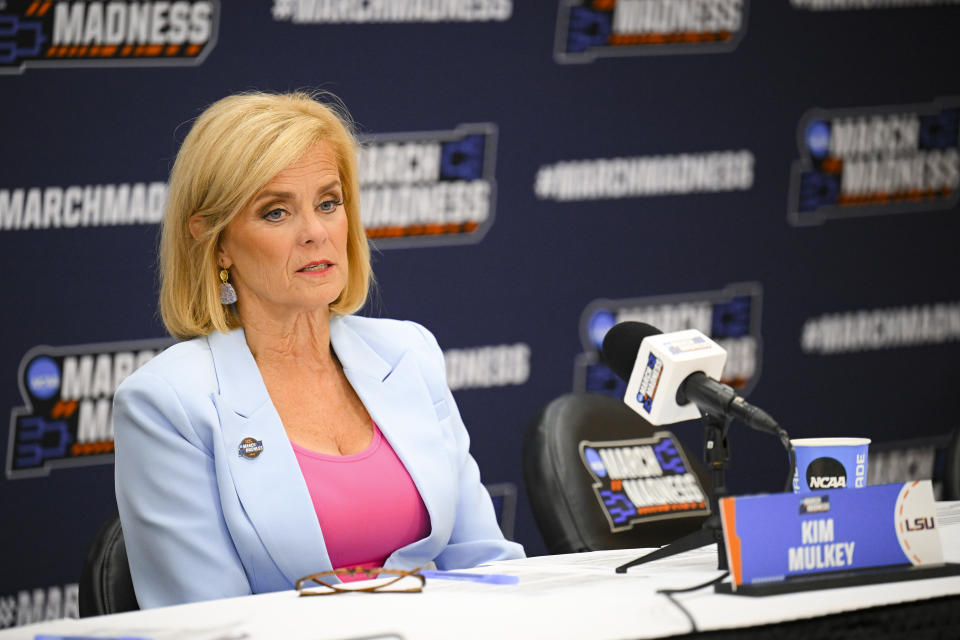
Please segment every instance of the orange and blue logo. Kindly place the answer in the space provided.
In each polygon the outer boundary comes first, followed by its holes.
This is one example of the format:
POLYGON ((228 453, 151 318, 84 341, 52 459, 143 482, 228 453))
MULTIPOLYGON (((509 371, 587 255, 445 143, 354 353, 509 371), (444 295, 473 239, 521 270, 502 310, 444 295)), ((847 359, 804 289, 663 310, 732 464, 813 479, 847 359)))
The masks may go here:
POLYGON ((738 45, 746 29, 748 0, 560 0, 554 50, 555 60, 560 63, 577 63, 592 62, 599 57, 722 52, 731 51, 738 45))
POLYGON ((53 2, 49 0, 8 0, 0 13, 0 74, 20 74, 28 67, 151 66, 197 65, 202 62, 215 45, 220 15, 219 0, 184 0, 173 2, 143 2, 121 1, 53 2))
POLYGON ((37 346, 29 350, 22 359, 18 376, 24 405, 11 411, 6 473, 7 479, 15 479, 46 476, 54 469, 84 465, 112 463, 114 446, 112 419, 112 400, 117 387, 127 376, 172 343, 171 339, 148 340, 62 347, 37 346))
POLYGON ((829 219, 950 208, 957 204, 960 182, 960 100, 950 99, 925 104, 832 110, 814 109, 804 115, 798 126, 797 141, 800 157, 792 166, 788 219, 794 225, 819 224, 829 219))
POLYGON ((358 157, 362 219, 367 235, 379 249, 473 243, 480 241, 493 223, 496 194, 495 172, 497 128, 493 123, 462 124, 451 130, 419 132, 376 134, 365 136, 358 157))
MULTIPOLYGON (((762 347, 760 331, 760 316, 762 301, 762 288, 758 282, 731 283, 720 290, 625 299, 597 299, 589 303, 581 314, 580 335, 583 352, 577 355, 574 368, 574 390, 605 394, 621 399, 626 391, 626 383, 602 362, 600 353, 605 335, 616 324, 627 321, 639 321, 647 323, 666 333, 688 329, 697 329, 718 343, 728 354, 721 381, 746 395, 753 389, 759 378, 762 347)), ((657 365, 652 363, 651 370, 657 365)))
POLYGON ((659 431, 650 438, 594 442, 584 440, 579 443, 580 458, 592 481, 592 487, 612 533, 631 530, 635 525, 657 520, 708 515, 710 511, 704 489, 688 462, 683 450, 669 431, 659 431))

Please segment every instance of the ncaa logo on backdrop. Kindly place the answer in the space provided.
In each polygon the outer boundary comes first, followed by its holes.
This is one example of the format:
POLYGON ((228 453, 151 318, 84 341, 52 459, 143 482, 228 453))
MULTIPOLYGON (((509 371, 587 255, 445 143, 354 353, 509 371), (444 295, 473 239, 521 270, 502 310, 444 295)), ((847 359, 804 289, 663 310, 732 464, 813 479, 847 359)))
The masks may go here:
POLYGON ((801 158, 792 164, 788 220, 795 225, 820 224, 826 219, 950 208, 958 202, 957 189, 960 178, 960 100, 950 99, 920 105, 878 107, 836 110, 810 110, 800 121, 796 138, 801 158))
POLYGON ((215 45, 220 13, 220 0, 203 0, 166 2, 98 1, 53 2, 49 0, 7 0, 0 4, 0 74, 22 73, 25 67, 152 66, 196 65, 202 62, 215 45))
POLYGON ((560 0, 555 38, 554 57, 558 63, 574 63, 593 62, 597 57, 723 52, 734 50, 746 30, 748 0, 560 0))
POLYGON ((112 399, 117 386, 131 373, 173 342, 169 339, 152 340, 64 347, 60 348, 41 346, 30 349, 20 363, 18 379, 24 406, 11 410, 9 442, 7 452, 6 476, 11 479, 45 476, 53 469, 72 466, 113 462, 112 399))
POLYGON ((364 137, 358 159, 362 220, 368 236, 380 249, 479 242, 493 223, 496 187, 495 172, 497 127, 490 123, 460 125, 449 131, 379 134, 364 137))
POLYGON ((605 335, 615 324, 626 321, 645 322, 666 333, 688 329, 697 329, 712 339, 727 351, 727 359, 721 380, 746 395, 753 389, 759 377, 761 357, 760 317, 762 292, 760 283, 733 283, 717 291, 626 299, 599 299, 588 304, 581 315, 580 336, 584 351, 576 356, 574 370, 574 390, 605 394, 621 399, 625 394, 626 384, 601 361, 600 353, 605 335))

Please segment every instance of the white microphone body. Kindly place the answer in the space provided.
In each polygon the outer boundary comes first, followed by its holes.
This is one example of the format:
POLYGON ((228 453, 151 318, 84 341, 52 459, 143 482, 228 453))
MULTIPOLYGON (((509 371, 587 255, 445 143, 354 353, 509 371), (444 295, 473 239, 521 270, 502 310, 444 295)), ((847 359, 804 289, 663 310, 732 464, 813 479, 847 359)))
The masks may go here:
POLYGON ((720 379, 727 357, 725 350, 701 332, 695 329, 646 336, 642 341, 627 385, 624 402, 653 425, 660 425, 695 419, 701 416, 700 410, 694 402, 688 402, 682 406, 677 404, 677 393, 682 383, 693 373, 700 372, 716 380, 720 379))

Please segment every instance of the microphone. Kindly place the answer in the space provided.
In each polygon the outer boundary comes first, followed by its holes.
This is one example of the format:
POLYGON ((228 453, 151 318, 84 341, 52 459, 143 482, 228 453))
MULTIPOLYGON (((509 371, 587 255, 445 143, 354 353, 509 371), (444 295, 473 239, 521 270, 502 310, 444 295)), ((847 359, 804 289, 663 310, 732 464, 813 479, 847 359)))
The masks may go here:
POLYGON ((653 326, 639 322, 622 322, 611 328, 602 342, 602 358, 609 368, 628 384, 624 402, 655 426, 699 418, 702 412, 724 418, 735 418, 754 429, 781 437, 785 433, 766 412, 748 403, 732 388, 718 381, 727 357, 725 350, 698 330, 692 329, 664 334, 653 326))

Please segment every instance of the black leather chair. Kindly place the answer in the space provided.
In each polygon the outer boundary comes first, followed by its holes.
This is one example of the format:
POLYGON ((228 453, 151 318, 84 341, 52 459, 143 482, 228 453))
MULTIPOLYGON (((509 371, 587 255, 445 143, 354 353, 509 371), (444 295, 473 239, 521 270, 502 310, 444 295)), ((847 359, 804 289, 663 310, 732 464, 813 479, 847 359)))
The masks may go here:
MULTIPOLYGON (((631 528, 615 532, 602 508, 594 487, 595 480, 580 454, 580 441, 616 441, 651 437, 655 431, 652 426, 620 401, 603 395, 573 392, 551 401, 528 426, 523 443, 523 470, 527 491, 537 523, 550 554, 610 549, 660 547, 700 528, 705 516, 692 514, 633 524, 631 528)), ((698 456, 684 450, 689 465, 707 496, 711 486, 708 475, 698 456)))
POLYGON ((952 501, 960 500, 960 426, 947 433, 934 436, 891 441, 875 441, 870 444, 868 463, 868 484, 879 484, 906 482, 919 479, 932 479, 935 495, 939 500, 952 501))
POLYGON ((84 563, 79 584, 79 615, 84 617, 139 610, 131 577, 119 516, 115 514, 100 528, 88 550, 84 563))

